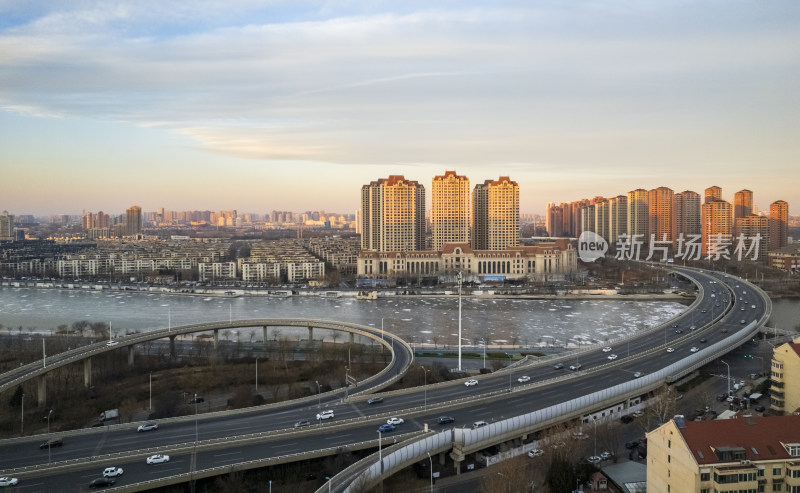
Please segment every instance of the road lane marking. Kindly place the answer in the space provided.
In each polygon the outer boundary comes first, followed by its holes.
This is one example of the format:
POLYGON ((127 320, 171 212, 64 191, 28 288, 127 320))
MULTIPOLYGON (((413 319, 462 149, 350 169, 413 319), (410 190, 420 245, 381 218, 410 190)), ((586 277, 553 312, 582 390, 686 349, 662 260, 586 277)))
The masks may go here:
POLYGON ((217 457, 218 457, 230 455, 234 455, 241 454, 241 452, 239 451, 234 451, 236 452, 232 452, 220 454, 215 454, 212 456, 217 457))

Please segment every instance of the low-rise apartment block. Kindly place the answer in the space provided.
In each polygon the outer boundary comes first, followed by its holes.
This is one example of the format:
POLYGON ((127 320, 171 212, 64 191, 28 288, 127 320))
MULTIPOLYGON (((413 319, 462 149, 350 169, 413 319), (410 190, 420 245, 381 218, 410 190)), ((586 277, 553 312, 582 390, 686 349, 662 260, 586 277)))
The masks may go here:
POLYGON ((800 337, 792 342, 786 343, 774 348, 771 364, 771 372, 770 407, 773 412, 781 414, 788 414, 800 412, 800 337))

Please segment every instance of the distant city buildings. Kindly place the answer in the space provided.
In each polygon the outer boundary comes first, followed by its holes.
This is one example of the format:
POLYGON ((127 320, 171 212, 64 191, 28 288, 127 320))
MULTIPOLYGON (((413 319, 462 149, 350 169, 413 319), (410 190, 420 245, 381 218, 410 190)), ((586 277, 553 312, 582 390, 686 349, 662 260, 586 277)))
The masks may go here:
POLYGON ((142 232, 142 211, 140 206, 132 206, 126 210, 125 235, 128 236, 139 236, 142 232))

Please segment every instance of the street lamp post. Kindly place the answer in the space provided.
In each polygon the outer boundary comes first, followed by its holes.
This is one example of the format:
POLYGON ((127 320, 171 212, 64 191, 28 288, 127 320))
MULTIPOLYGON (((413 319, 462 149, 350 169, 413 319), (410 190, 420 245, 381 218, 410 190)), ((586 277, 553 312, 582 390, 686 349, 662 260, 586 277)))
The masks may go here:
MULTIPOLYGON (((152 372, 150 372, 149 375, 149 409, 152 409, 152 372)), ((185 402, 185 398, 184 396, 184 401, 182 402, 185 402)))
POLYGON ((194 393, 195 414, 195 429, 196 433, 195 444, 195 446, 198 440, 198 429, 197 408, 197 401, 198 401, 197 397, 198 397, 197 393, 194 393))
POLYGON ((331 482, 332 478, 330 477, 325 477, 328 483, 328 492, 330 493, 331 491, 331 482))
POLYGON ((429 370, 427 370, 424 366, 420 366, 420 368, 423 372, 424 376, 424 410, 427 410, 427 374, 429 370))
POLYGON ((433 493, 433 472, 432 459, 430 453, 431 452, 427 452, 430 464, 430 492, 433 493))
POLYGON ((378 441, 379 449, 379 463, 381 463, 380 471, 381 473, 383 468, 382 465, 382 432, 379 430, 377 430, 379 437, 378 441))
POLYGON ((486 343, 485 339, 482 338, 483 350, 483 369, 486 369, 486 343))
POLYGON ((256 356, 255 363, 255 388, 256 394, 258 391, 258 362, 259 358, 257 357, 256 356))
POLYGON ((52 462, 51 461, 51 441, 52 439, 50 435, 50 419, 53 412, 53 411, 54 410, 50 409, 47 416, 48 430, 48 463, 52 462))
POLYGON ((463 276, 460 270, 457 275, 458 287, 458 371, 461 372, 462 370, 462 302, 462 284, 463 276))
POLYGON ((720 360, 721 363, 725 364, 728 370, 728 396, 730 396, 731 389, 730 384, 730 365, 724 361, 720 360))
POLYGON ((318 411, 321 411, 321 388, 319 382, 315 380, 315 382, 318 388, 318 411))
POLYGON ((594 428, 594 455, 596 458, 597 454, 597 434, 596 427, 597 421, 596 416, 593 420, 594 428))

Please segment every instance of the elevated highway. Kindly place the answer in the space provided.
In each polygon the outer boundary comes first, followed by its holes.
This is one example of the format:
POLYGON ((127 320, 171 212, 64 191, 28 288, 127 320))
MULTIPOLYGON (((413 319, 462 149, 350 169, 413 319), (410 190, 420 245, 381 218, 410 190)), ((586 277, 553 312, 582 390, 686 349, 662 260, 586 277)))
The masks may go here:
MULTIPOLYGON (((613 361, 598 347, 514 370, 478 377, 479 385, 466 388, 461 381, 384 394, 384 403, 370 407, 361 395, 344 402, 328 401, 325 406, 335 411, 335 419, 298 432, 291 429, 293 422, 303 417, 312 418, 317 409, 316 402, 299 403, 290 410, 267 409, 205 417, 166 422, 157 432, 135 434, 135 425, 112 427, 102 431, 78 431, 65 437, 65 446, 53 452, 53 465, 47 466, 47 455, 36 447, 45 437, 0 442, 1 469, 23 479, 22 483, 45 485, 81 485, 91 471, 100 472, 105 465, 118 465, 127 469, 119 490, 133 491, 188 480, 195 477, 350 450, 377 446, 377 425, 393 414, 407 419, 398 431, 410 437, 420 434, 426 424, 433 425, 438 414, 454 415, 458 427, 480 419, 492 424, 475 431, 451 428, 397 445, 396 456, 390 448, 380 461, 375 457, 360 464, 361 470, 350 469, 346 479, 335 478, 332 486, 342 492, 355 477, 360 484, 372 482, 430 454, 448 451, 457 464, 472 452, 514 437, 522 437, 556 421, 578 417, 613 402, 624 402, 627 396, 640 395, 695 369, 745 341, 767 320, 771 309, 769 299, 754 286, 738 279, 676 268, 698 285, 698 296, 689 311, 664 324, 639 333, 627 339, 607 342, 617 356, 613 361), (144 466, 144 456, 157 452, 170 454, 174 460, 159 466, 144 466), (553 368, 558 361, 582 364, 579 372, 553 368), (524 373, 532 379, 521 385, 516 378, 524 373)), ((397 437, 383 437, 384 445, 391 446, 397 437)))

